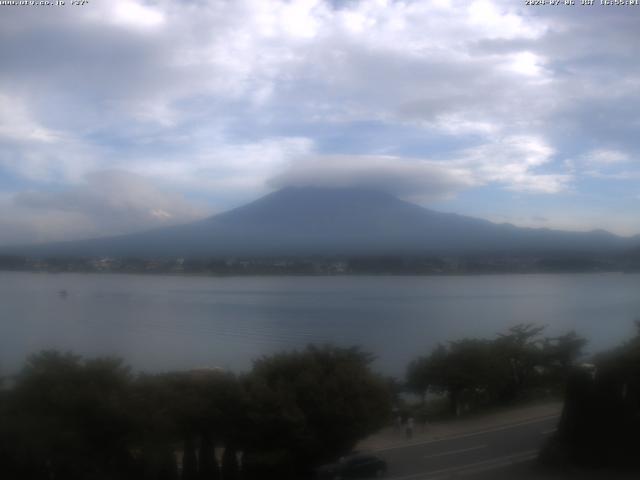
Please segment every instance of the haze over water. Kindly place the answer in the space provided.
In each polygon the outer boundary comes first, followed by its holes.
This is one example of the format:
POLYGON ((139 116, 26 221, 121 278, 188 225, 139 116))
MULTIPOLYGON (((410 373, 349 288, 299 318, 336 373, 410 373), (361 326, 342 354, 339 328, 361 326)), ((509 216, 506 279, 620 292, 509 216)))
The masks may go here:
POLYGON ((633 332, 633 319, 640 317, 640 274, 612 274, 512 275, 420 277, 200 277, 100 274, 43 274, 0 272, 0 369, 5 373, 19 368, 26 355, 47 348, 68 349, 87 356, 120 355, 137 370, 155 371, 217 366, 239 371, 249 368, 252 359, 270 352, 328 342, 344 345, 358 345, 378 356, 374 367, 387 374, 402 375, 409 360, 428 351, 437 343, 467 337, 490 337, 516 323, 531 322, 548 325, 547 334, 564 333, 572 328, 589 339, 590 352, 617 345, 633 332), (69 293, 66 297, 59 295, 63 288, 69 293))

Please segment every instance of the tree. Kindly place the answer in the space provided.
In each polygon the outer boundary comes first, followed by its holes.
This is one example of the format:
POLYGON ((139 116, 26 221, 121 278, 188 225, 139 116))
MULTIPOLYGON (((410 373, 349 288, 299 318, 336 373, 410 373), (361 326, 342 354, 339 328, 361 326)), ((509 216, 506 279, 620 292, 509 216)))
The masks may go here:
POLYGON ((496 356, 495 344, 487 340, 469 339, 465 339, 450 343, 448 354, 442 368, 440 389, 448 393, 452 412, 459 416, 463 409, 467 409, 479 404, 484 404, 495 401, 503 387, 506 376, 506 366, 500 357, 496 356))
MULTIPOLYGON (((640 431, 640 325, 638 325, 638 332, 636 336, 619 347, 598 355, 594 359, 594 365, 574 368, 568 377, 564 406, 557 434, 548 442, 543 451, 543 459, 550 463, 575 463, 589 466, 631 469, 635 472, 640 470, 637 452, 638 443, 637 439, 640 431)), ((572 341, 567 343, 575 347, 578 342, 572 341)))
POLYGON ((467 339, 451 342, 447 346, 439 345, 427 356, 420 357, 410 363, 406 375, 406 384, 409 390, 420 395, 424 398, 427 392, 446 394, 449 399, 452 413, 458 415, 463 409, 485 404, 491 404, 514 401, 538 386, 555 385, 565 380, 568 371, 580 356, 586 341, 573 332, 554 338, 544 338, 540 335, 545 328, 531 324, 521 324, 513 327, 493 340, 467 339))
POLYGON ((256 433, 247 456, 272 452, 272 457, 285 456, 283 452, 289 451, 295 460, 295 469, 301 474, 307 472, 313 465, 333 459, 350 451, 357 441, 381 428, 390 416, 391 400, 385 380, 371 371, 370 366, 373 357, 355 348, 320 347, 310 346, 302 351, 295 351, 263 357, 255 362, 253 369, 246 381, 251 403, 251 420, 256 433))
POLYGON ((147 469, 154 472, 157 467, 158 452, 169 450, 182 450, 182 479, 198 479, 214 480, 219 471, 214 454, 215 442, 225 445, 243 437, 239 432, 249 430, 244 417, 247 408, 244 393, 241 386, 234 374, 214 369, 205 369, 180 372, 141 376, 135 383, 137 403, 136 412, 139 420, 140 444, 147 460, 147 469))
POLYGON ((128 390, 131 379, 129 369, 118 360, 108 358, 85 361, 76 355, 47 351, 30 357, 18 377, 7 404, 7 414, 14 443, 13 467, 18 471, 29 471, 32 478, 90 479, 95 478, 129 478, 134 473, 133 462, 129 447, 129 438, 131 419, 128 408, 128 390))
POLYGON ((546 385, 552 388, 560 389, 565 385, 570 374, 576 363, 583 355, 583 350, 587 343, 587 340, 579 336, 576 332, 572 331, 566 334, 550 338, 545 338, 542 347, 542 364, 545 370, 544 375, 546 385))
POLYGON ((428 391, 441 391, 446 390, 444 377, 448 354, 447 348, 439 344, 430 355, 420 357, 412 361, 407 368, 406 379, 406 385, 409 391, 420 396, 424 405, 428 391))
POLYGON ((500 334, 495 342, 496 354, 503 363, 502 368, 508 368, 510 373, 506 378, 500 397, 505 401, 515 400, 520 394, 531 386, 536 374, 536 367, 542 364, 542 358, 541 348, 543 341, 541 334, 546 327, 529 324, 519 324, 511 328, 504 334, 500 334))

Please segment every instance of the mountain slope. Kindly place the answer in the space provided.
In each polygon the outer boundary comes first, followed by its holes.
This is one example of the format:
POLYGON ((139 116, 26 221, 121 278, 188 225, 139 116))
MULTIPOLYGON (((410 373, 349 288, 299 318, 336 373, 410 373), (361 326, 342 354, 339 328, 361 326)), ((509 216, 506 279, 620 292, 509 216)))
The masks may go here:
POLYGON ((581 252, 609 252, 638 244, 637 239, 622 238, 603 231, 581 233, 522 228, 454 214, 436 212, 376 191, 350 188, 285 188, 241 207, 194 223, 123 236, 43 245, 29 248, 29 253, 45 255, 104 256, 229 256, 234 255, 257 256, 301 255, 402 254, 581 252))

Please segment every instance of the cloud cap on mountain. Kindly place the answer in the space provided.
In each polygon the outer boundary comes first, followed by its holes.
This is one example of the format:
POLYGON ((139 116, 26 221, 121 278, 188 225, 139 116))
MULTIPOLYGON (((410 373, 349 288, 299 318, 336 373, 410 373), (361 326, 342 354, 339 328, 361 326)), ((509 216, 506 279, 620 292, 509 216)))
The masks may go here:
POLYGON ((319 155, 304 158, 293 163, 285 170, 268 181, 269 185, 274 188, 315 186, 313 187, 357 187, 383 191, 404 198, 412 198, 427 201, 438 200, 452 196, 458 192, 475 184, 474 180, 467 171, 446 166, 435 161, 425 160, 409 160, 392 156, 358 155, 319 155))

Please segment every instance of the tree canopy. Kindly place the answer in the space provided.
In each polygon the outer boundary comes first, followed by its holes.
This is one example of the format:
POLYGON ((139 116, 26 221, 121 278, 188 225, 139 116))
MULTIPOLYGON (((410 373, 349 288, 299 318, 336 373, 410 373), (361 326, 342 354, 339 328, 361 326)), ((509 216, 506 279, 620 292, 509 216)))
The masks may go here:
POLYGON ((561 388, 570 368, 581 355, 586 341, 572 332, 559 337, 542 337, 543 327, 527 324, 519 324, 493 339, 464 339, 437 346, 430 354, 417 358, 408 365, 406 376, 406 384, 409 390, 424 397, 429 392, 448 395, 452 412, 458 414, 461 410, 481 404, 493 404, 513 401, 535 388, 561 388))
POLYGON ((305 350, 282 353, 256 360, 252 371, 246 380, 252 406, 253 424, 262 438, 268 438, 275 455, 287 450, 297 459, 295 467, 298 471, 304 465, 316 465, 349 452, 357 441, 379 429, 388 421, 391 408, 391 396, 386 380, 370 370, 371 356, 356 348, 320 347, 310 346, 305 350))
POLYGON ((218 369, 204 369, 170 373, 134 375, 120 360, 111 358, 84 359, 74 354, 46 351, 29 358, 10 389, 0 390, 0 464, 9 477, 31 480, 104 480, 115 479, 173 480, 237 479, 241 468, 245 479, 264 478, 275 473, 278 478, 298 478, 319 463, 349 452, 356 442, 381 427, 389 418, 390 396, 387 382, 370 370, 371 356, 355 348, 320 347, 310 346, 304 350, 281 353, 257 359, 251 371, 241 377, 218 369))

